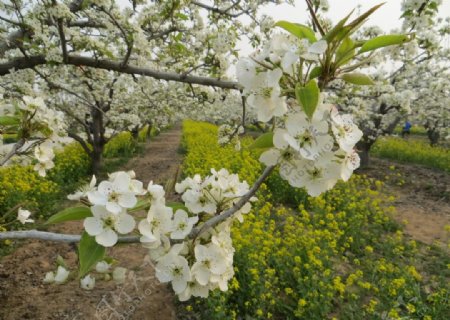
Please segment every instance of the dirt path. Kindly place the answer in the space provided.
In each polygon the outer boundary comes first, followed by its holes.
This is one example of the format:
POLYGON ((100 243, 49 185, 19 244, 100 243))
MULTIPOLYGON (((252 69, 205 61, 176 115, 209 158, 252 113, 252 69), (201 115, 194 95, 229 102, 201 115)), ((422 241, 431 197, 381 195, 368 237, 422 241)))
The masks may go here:
MULTIPOLYGON (((8 320, 29 319, 38 320, 61 319, 80 320, 103 319, 114 320, 118 319, 161 320, 175 319, 175 310, 172 293, 166 285, 161 285, 154 276, 154 269, 151 263, 143 261, 147 251, 139 245, 124 245, 108 250, 109 255, 119 261, 117 265, 129 269, 128 280, 124 285, 118 286, 111 281, 104 281, 97 279, 96 287, 92 292, 80 289, 77 281, 73 280, 64 285, 43 285, 42 280, 46 272, 55 270, 54 262, 58 254, 63 257, 75 276, 76 260, 75 245, 29 240, 12 254, 0 259, 0 319, 8 320)), ((124 169, 135 171, 138 179, 143 180, 146 185, 151 180, 159 184, 175 177, 182 158, 177 152, 181 136, 181 128, 175 128, 160 135, 147 145, 143 154, 130 160, 124 169)), ((82 229, 81 222, 59 224, 53 231, 78 234, 82 229)))
POLYGON ((373 159, 371 168, 362 171, 371 176, 386 182, 387 189, 396 199, 394 203, 397 212, 394 218, 400 223, 404 225, 405 233, 414 239, 427 244, 438 243, 444 248, 449 240, 449 232, 445 230, 445 226, 450 224, 450 174, 444 172, 423 167, 416 165, 402 164, 380 159, 373 159))

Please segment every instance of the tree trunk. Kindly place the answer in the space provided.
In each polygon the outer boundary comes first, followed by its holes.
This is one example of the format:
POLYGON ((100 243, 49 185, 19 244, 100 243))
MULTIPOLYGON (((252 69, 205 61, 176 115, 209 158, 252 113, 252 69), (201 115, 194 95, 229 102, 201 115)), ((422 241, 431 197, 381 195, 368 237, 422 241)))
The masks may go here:
POLYGON ((436 146, 439 141, 440 135, 439 131, 438 131, 434 129, 427 129, 427 135, 431 146, 436 146))
POLYGON ((138 141, 139 133, 139 126, 135 126, 137 127, 133 128, 133 130, 131 130, 132 137, 134 141, 138 141))
POLYGON ((94 175, 98 176, 101 171, 103 159, 103 154, 102 156, 103 151, 103 147, 102 146, 101 150, 95 150, 95 147, 91 155, 91 161, 92 171, 94 175))
POLYGON ((93 140, 92 138, 93 146, 93 151, 91 156, 92 166, 92 170, 93 174, 97 175, 101 172, 103 156, 104 146, 106 142, 104 136, 103 113, 97 108, 91 108, 92 124, 92 132, 93 140))
POLYGON ((370 164, 370 155, 369 153, 372 146, 374 142, 372 141, 362 141, 358 142, 357 147, 358 153, 360 157, 360 167, 363 168, 367 168, 370 164))

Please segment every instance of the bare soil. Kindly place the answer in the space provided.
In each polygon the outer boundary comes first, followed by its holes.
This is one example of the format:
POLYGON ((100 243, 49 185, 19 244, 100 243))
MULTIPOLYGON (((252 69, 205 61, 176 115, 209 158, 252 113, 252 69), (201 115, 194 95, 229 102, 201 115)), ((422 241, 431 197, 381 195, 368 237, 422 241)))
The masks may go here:
MULTIPOLYGON (((34 319, 66 319, 70 320, 99 319, 117 320, 115 319, 164 320, 176 319, 174 301, 172 292, 165 284, 160 284, 154 275, 154 266, 144 258, 148 252, 138 244, 117 246, 107 251, 108 255, 117 260, 117 266, 128 268, 127 281, 122 285, 117 285, 112 281, 97 279, 94 291, 86 291, 80 288, 76 276, 77 257, 75 245, 34 240, 28 240, 10 255, 0 259, 0 320, 34 319), (46 272, 55 270, 55 261, 58 255, 62 255, 73 274, 73 279, 63 285, 47 285, 42 282, 46 272)), ((138 178, 146 184, 151 180, 163 184, 167 181, 174 181, 183 157, 177 151, 181 137, 181 128, 176 128, 163 133, 146 145, 144 152, 127 163, 124 170, 134 170, 138 178)), ((53 227, 52 231, 65 233, 80 234, 82 227, 82 222, 70 222, 53 227)), ((174 195, 168 194, 169 199, 174 195)))
POLYGON ((386 182, 387 191, 395 197, 394 203, 397 213, 392 217, 404 226, 405 233, 414 239, 422 242, 426 244, 437 244, 444 247, 449 240, 449 232, 445 230, 445 226, 450 224, 450 174, 442 171, 431 169, 416 165, 394 163, 391 161, 383 160, 374 158, 370 167, 361 172, 386 182))

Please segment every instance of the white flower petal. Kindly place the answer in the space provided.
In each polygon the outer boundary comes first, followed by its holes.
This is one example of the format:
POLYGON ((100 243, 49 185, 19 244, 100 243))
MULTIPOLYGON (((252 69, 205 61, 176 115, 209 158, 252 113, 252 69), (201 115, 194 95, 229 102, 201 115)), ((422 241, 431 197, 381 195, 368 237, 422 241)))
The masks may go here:
POLYGON ((105 247, 110 247, 114 246, 117 242, 118 238, 117 234, 112 230, 110 229, 105 229, 103 232, 96 236, 96 242, 101 245, 105 247))
POLYGON ((134 228, 136 224, 135 220, 134 219, 131 215, 127 214, 120 214, 118 218, 116 219, 114 227, 119 233, 124 234, 130 233, 134 228))
POLYGON ((278 149, 272 148, 262 153, 259 159, 259 161, 263 163, 267 166, 273 166, 277 164, 280 159, 280 153, 278 149))
POLYGON ((103 231, 103 221, 96 217, 89 217, 85 219, 83 224, 85 229, 88 234, 92 236, 96 236, 102 233, 103 231))
POLYGON ((119 205, 125 208, 132 208, 136 205, 137 201, 137 199, 133 194, 129 193, 124 193, 119 196, 118 201, 119 205))

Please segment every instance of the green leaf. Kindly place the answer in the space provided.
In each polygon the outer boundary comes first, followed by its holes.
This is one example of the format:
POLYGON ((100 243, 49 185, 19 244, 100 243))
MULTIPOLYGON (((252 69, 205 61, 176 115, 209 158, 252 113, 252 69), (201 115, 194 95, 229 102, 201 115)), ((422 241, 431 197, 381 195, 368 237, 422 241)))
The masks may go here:
POLYGON ((347 82, 352 84, 359 85, 373 85, 374 83, 372 79, 368 76, 364 74, 356 72, 354 73, 347 73, 341 76, 342 79, 347 82))
POLYGON ((187 15, 181 13, 177 13, 176 16, 177 17, 181 20, 185 21, 190 19, 189 18, 187 15))
POLYGON ((346 27, 348 31, 348 32, 346 35, 350 34, 357 30, 366 20, 366 19, 378 9, 386 3, 381 3, 371 8, 360 16, 348 24, 346 27))
POLYGON ((362 53, 372 51, 377 49, 380 48, 392 45, 396 45, 404 43, 410 41, 410 37, 407 35, 382 35, 369 40, 364 43, 358 53, 362 53))
POLYGON ((355 44, 353 40, 352 40, 348 37, 346 37, 342 42, 337 51, 335 61, 338 66, 340 66, 344 64, 353 58, 355 54, 355 44))
POLYGON ((169 202, 165 204, 167 205, 165 206, 170 207, 172 208, 174 212, 180 209, 183 210, 187 212, 189 212, 188 208, 183 204, 179 202, 169 202))
POLYGON ((314 67, 311 71, 309 75, 309 80, 314 79, 318 77, 322 74, 322 67, 318 66, 314 67))
POLYGON ((0 116, 0 125, 4 126, 17 125, 21 122, 20 121, 17 117, 7 116, 0 116))
POLYGON ((295 36, 300 39, 306 38, 307 39, 312 43, 317 42, 317 40, 314 31, 308 27, 304 25, 296 23, 292 23, 287 21, 279 21, 274 25, 284 29, 295 36))
POLYGON ((259 136, 249 147, 249 149, 265 149, 273 147, 273 132, 268 132, 259 136))
POLYGON ((350 16, 353 12, 355 10, 352 10, 349 14, 337 23, 335 27, 332 28, 324 37, 324 39, 328 42, 326 43, 331 43, 339 32, 341 32, 345 24, 350 16))
POLYGON ((319 101, 320 93, 316 80, 310 80, 304 88, 298 83, 295 89, 296 97, 299 103, 302 107, 307 116, 311 119, 315 111, 319 101))
POLYGON ((78 246, 79 269, 79 273, 78 277, 81 278, 88 273, 95 264, 103 259, 105 252, 105 247, 101 246, 95 241, 95 237, 91 236, 85 232, 83 232, 80 242, 78 246))
POLYGON ((92 213, 89 207, 84 206, 80 206, 78 207, 73 207, 65 209, 57 213, 50 217, 46 223, 47 224, 52 224, 59 223, 67 221, 72 221, 81 220, 88 217, 92 216, 92 213))

